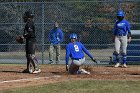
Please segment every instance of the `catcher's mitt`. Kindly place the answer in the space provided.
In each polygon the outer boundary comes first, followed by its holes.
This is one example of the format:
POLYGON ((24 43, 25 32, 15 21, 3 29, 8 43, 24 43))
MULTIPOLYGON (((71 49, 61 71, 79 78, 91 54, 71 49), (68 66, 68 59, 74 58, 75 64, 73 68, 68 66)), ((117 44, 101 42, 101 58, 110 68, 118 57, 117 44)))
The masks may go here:
POLYGON ((24 43, 24 38, 21 38, 23 37, 19 35, 19 36, 16 37, 16 38, 17 43, 21 43, 20 44, 24 43))

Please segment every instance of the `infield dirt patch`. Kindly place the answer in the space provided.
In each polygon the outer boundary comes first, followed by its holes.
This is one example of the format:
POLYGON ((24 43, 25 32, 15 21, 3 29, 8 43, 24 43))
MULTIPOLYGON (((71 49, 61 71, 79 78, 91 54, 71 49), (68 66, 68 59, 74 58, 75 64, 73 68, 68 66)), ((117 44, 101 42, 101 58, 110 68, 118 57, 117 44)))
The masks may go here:
MULTIPOLYGON (((42 72, 38 74, 34 74, 22 73, 22 71, 26 68, 25 65, 0 65, 0 90, 12 88, 24 87, 29 86, 33 86, 45 84, 60 82, 64 81, 75 80, 83 80, 87 79, 94 80, 125 80, 136 81, 140 81, 140 67, 138 66, 134 66, 130 65, 128 68, 124 68, 120 67, 119 68, 115 68, 112 66, 91 66, 89 70, 90 70, 91 74, 92 75, 83 75, 85 74, 77 75, 69 75, 65 70, 65 65, 41 65, 40 67, 42 71, 42 72)), ((85 66, 81 67, 84 68, 84 67, 85 66)))

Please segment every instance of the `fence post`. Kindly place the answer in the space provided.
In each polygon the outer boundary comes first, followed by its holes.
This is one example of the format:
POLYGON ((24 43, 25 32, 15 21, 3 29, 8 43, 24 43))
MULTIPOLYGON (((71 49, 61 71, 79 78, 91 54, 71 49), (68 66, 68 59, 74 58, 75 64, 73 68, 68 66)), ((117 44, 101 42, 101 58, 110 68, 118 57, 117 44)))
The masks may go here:
POLYGON ((44 64, 44 3, 42 3, 42 64, 44 64))

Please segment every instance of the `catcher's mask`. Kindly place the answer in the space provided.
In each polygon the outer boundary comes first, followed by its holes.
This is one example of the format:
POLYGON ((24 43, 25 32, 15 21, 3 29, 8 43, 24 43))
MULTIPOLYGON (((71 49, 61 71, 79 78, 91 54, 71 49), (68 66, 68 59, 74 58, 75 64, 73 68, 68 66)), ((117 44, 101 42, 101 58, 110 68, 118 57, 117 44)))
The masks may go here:
POLYGON ((75 33, 71 33, 73 34, 70 34, 70 39, 77 39, 77 35, 75 33))
POLYGON ((122 20, 125 18, 122 16, 117 16, 117 19, 121 21, 122 20))
POLYGON ((31 18, 31 20, 34 16, 31 11, 26 11, 23 16, 24 23, 25 21, 26 23, 28 19, 31 18))

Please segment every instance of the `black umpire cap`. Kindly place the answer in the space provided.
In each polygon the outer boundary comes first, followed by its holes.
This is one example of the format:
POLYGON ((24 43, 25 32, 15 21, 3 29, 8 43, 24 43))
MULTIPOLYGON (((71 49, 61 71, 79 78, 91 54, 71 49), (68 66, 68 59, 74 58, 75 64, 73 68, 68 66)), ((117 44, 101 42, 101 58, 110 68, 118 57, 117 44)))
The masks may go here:
POLYGON ((30 11, 26 11, 24 14, 23 18, 26 18, 24 17, 29 18, 33 18, 34 16, 34 14, 30 11))

